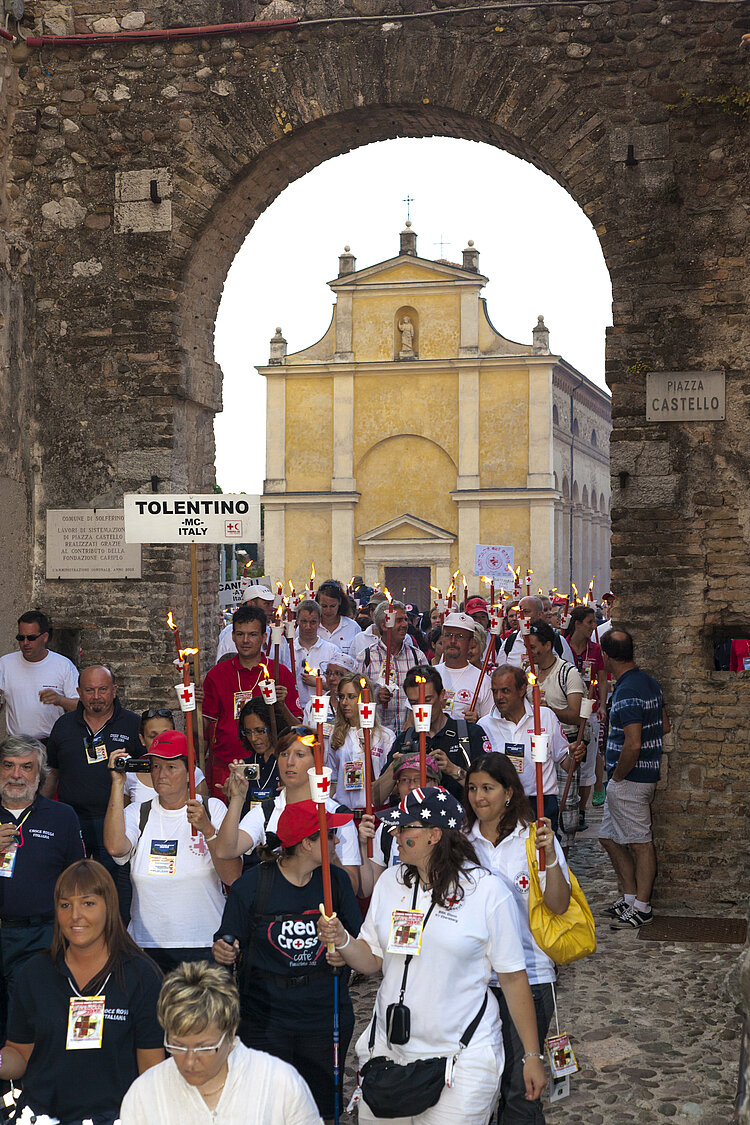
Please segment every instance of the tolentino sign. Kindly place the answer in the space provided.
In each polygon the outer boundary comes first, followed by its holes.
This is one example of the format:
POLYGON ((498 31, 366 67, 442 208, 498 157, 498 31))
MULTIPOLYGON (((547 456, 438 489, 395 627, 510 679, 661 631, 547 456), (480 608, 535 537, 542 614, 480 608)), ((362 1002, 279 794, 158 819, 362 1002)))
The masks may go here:
POLYGON ((668 372, 648 373, 646 381, 646 421, 695 421, 699 422, 725 420, 725 372, 714 372, 668 372))
POLYGON ((258 542, 260 538, 260 499, 258 495, 188 494, 159 494, 151 495, 138 493, 124 495, 125 542, 131 543, 166 544, 191 542, 200 543, 258 542))

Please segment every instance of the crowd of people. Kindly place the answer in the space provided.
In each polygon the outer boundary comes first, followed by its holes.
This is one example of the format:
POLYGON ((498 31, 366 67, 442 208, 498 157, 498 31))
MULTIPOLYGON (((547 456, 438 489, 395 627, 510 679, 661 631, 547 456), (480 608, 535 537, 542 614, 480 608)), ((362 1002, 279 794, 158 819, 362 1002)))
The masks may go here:
POLYGON ((125 706, 110 668, 94 664, 81 669, 51 648, 52 624, 38 609, 20 615, 16 651, 0 658, 0 685, 8 735, 0 746, 0 1019, 4 1030, 0 1074, 9 1114, 49 1115, 65 1125, 226 1122, 298 1124, 337 1120, 342 1108, 344 1062, 355 1030, 350 974, 382 974, 372 1018, 354 1046, 363 1080, 355 1095, 360 1122, 543 1124, 544 1045, 555 1004, 556 965, 536 944, 529 923, 529 833, 547 860, 541 890, 549 912, 565 915, 570 899, 569 859, 590 803, 604 806, 599 838, 612 863, 619 891, 607 914, 623 931, 649 924, 656 866, 650 814, 668 720, 658 683, 635 665, 632 637, 612 623, 613 594, 598 607, 530 596, 504 603, 499 613, 478 596, 426 613, 361 586, 359 598, 331 579, 298 602, 294 635, 271 642, 276 595, 260 582, 250 585, 220 636, 216 661, 198 688, 207 757, 191 782, 188 740, 160 698, 140 714, 125 706), (447 1062, 436 1103, 415 1112, 408 1097, 384 1110, 367 1063, 385 1059, 404 1068, 436 1057, 447 1062), (549 749, 538 796, 529 664, 537 675, 549 749), (324 840, 310 785, 317 736, 331 777, 324 840), (425 743, 427 785, 420 785, 420 754, 413 713, 421 702, 432 708, 425 743), (376 711, 366 750, 359 708, 364 697, 376 711), (330 865, 333 917, 323 915, 323 865, 330 865), (267 704, 260 685, 273 678, 277 702, 267 704))

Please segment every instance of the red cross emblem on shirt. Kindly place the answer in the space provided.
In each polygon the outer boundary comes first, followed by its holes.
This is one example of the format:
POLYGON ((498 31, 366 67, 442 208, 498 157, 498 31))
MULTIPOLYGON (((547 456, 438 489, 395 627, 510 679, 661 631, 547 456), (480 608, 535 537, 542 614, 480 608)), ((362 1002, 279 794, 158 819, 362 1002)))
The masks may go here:
POLYGON ((420 706, 415 712, 415 716, 419 722, 423 722, 427 720, 428 716, 428 712, 420 706))
POLYGON ((192 693, 189 687, 185 687, 181 693, 179 697, 186 702, 190 702, 192 697, 192 693))
POLYGON ((516 878, 515 882, 517 887, 523 892, 527 891, 530 885, 530 881, 528 877, 524 874, 519 874, 516 878))
POLYGON ((361 714, 362 718, 367 719, 372 716, 372 709, 366 704, 361 707, 361 714))
POLYGON ((316 715, 323 711, 325 707, 322 697, 314 697, 312 704, 312 710, 316 715))

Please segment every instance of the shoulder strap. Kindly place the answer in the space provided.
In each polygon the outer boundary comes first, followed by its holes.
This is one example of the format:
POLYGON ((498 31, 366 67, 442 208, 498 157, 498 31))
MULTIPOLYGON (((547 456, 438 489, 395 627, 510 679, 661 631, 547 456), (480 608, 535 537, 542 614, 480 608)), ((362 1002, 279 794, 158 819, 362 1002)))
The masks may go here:
POLYGON ((516 631, 509 635, 505 642, 504 647, 504 651, 506 655, 510 654, 518 634, 518 632, 516 631))
POLYGON ((456 723, 460 749, 463 755, 467 767, 471 765, 470 748, 470 741, 467 721, 461 716, 456 718, 456 723))
POLYGON ((255 898, 250 914, 250 934, 247 947, 243 954, 243 963, 246 975, 250 974, 252 967, 252 955, 255 943, 256 933, 256 921, 266 913, 276 871, 276 863, 265 862, 258 865, 258 880, 255 898))
POLYGON ((385 866, 388 868, 392 851, 394 836, 386 830, 381 834, 381 852, 385 861, 385 866))
POLYGON ((363 662, 364 668, 369 670, 371 663, 371 658, 369 645, 365 650, 363 656, 363 662))
POLYGON ((485 1012, 488 1000, 488 993, 485 993, 483 1002, 477 1014, 463 1034, 460 1040, 460 1048, 463 1049, 468 1046, 485 1012))
POLYGON ((142 835, 149 817, 153 803, 153 799, 149 799, 141 804, 139 812, 139 835, 142 835))
POLYGON ((559 633, 555 631, 553 645, 554 650, 558 655, 562 656, 564 651, 561 637, 559 633))
POLYGON ((266 828, 275 809, 275 798, 271 797, 272 798, 266 798, 261 804, 261 808, 263 813, 264 823, 264 828, 266 828))

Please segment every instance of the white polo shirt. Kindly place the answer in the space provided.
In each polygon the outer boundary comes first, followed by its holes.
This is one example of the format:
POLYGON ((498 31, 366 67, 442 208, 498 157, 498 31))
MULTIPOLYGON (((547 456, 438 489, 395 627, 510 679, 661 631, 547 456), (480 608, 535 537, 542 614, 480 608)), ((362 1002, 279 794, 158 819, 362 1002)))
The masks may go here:
MULTIPOLYGON (((525 792, 530 796, 536 795, 536 765, 531 759, 531 736, 533 732, 533 708, 528 699, 524 699, 525 713, 517 725, 502 718, 494 705, 491 713, 480 719, 478 724, 489 737, 493 751, 508 754, 516 768, 525 792)), ((558 719, 549 708, 544 706, 540 709, 542 730, 549 734, 549 751, 547 760, 543 765, 543 795, 558 795, 558 782, 555 767, 568 753, 569 744, 558 719)))
POLYGON ((351 618, 342 616, 336 629, 330 632, 321 624, 319 627, 319 637, 328 641, 333 644, 343 652, 349 653, 352 642, 362 631, 359 625, 351 618))
POLYGON ((315 693, 314 687, 303 683, 302 678, 305 660, 311 669, 323 669, 329 660, 335 660, 335 657, 341 655, 340 649, 335 645, 319 636, 310 648, 306 648, 299 639, 299 631, 294 637, 296 681, 300 704, 303 709, 315 693))
POLYGON ((0 690, 5 693, 6 709, 6 726, 9 735, 25 734, 37 738, 47 738, 56 720, 64 714, 63 708, 55 705, 40 703, 39 692, 52 689, 65 698, 77 698, 78 672, 74 664, 61 654, 51 651, 40 661, 29 661, 18 651, 0 657, 0 690))
POLYGON ((477 682, 482 680, 477 701, 476 710, 479 716, 488 715, 494 706, 490 678, 482 675, 481 670, 471 664, 457 669, 448 667, 442 660, 436 667, 441 677, 446 693, 445 711, 453 717, 461 717, 470 708, 477 682))
MULTIPOLYGON (((483 836, 478 820, 468 833, 479 859, 486 868, 499 876, 512 894, 516 909, 526 964, 526 969, 530 984, 554 982, 556 978, 555 964, 538 946, 532 935, 529 924, 529 893, 530 883, 526 844, 531 828, 519 824, 512 833, 496 846, 483 836)), ((566 860, 560 843, 555 839, 555 851, 565 879, 570 884, 566 860)), ((540 872, 540 882, 543 890, 547 875, 540 872)))
MULTIPOLYGON (((266 843, 266 832, 275 832, 281 813, 286 805, 286 794, 283 790, 275 799, 275 806, 266 826, 264 822, 264 811, 261 804, 254 807, 240 820, 239 829, 248 834, 252 841, 252 846, 246 854, 251 854, 256 847, 266 843)), ((343 866, 361 866, 361 861, 357 828, 352 821, 336 830, 339 840, 335 851, 343 866)), ((340 801, 326 799, 325 806, 327 811, 333 813, 338 812, 340 801)))

